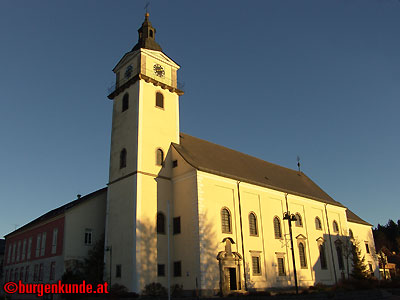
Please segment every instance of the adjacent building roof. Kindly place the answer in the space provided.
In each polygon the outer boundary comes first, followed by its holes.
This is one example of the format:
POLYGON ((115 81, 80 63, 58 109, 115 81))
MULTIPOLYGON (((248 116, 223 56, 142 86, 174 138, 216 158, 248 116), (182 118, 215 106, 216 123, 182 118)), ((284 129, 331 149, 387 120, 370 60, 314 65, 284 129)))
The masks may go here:
POLYGON ((358 216, 353 212, 351 210, 347 209, 346 211, 347 219, 349 222, 359 223, 360 224, 366 225, 373 226, 373 225, 365 221, 358 216))
POLYGON ((180 144, 173 143, 173 146, 178 152, 190 165, 199 170, 241 181, 308 198, 337 206, 344 207, 342 204, 334 200, 309 178, 305 174, 301 172, 283 167, 225 147, 182 133, 180 135, 180 144))
POLYGON ((106 187, 79 198, 60 207, 52 210, 48 212, 28 223, 14 231, 6 235, 5 237, 20 232, 29 227, 43 222, 47 220, 55 217, 64 213, 68 210, 74 207, 103 193, 107 193, 107 187, 106 187))

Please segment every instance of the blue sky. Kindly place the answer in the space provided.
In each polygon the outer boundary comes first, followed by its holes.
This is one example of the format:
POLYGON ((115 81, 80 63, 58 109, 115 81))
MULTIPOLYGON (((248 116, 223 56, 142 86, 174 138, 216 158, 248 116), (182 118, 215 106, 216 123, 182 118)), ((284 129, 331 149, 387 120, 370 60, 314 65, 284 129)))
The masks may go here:
MULTIPOLYGON (((375 226, 400 217, 399 175, 400 163, 400 117, 400 39, 400 2, 395 0, 279 1, 160 1, 150 2, 150 20, 157 31, 156 38, 166 54, 181 65, 179 80, 185 83, 185 95, 181 97, 180 108, 181 131, 290 168, 296 169, 296 155, 301 156, 302 170, 336 200, 344 204, 375 226)), ((108 177, 112 103, 107 97, 107 90, 114 80, 112 68, 137 42, 137 30, 143 21, 145 1, 53 1, 0 1, 0 85, 1 89, 0 130, 0 237, 48 211, 75 199, 77 194, 86 194, 106 186, 108 177)))

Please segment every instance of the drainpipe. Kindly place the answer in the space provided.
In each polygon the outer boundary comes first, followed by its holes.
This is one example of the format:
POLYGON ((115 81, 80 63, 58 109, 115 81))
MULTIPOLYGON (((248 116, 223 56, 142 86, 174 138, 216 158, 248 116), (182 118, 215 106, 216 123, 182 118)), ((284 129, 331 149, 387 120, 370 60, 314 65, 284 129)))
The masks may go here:
POLYGON ((334 257, 332 243, 330 231, 329 222, 327 211, 327 205, 329 204, 325 204, 325 210, 327 225, 329 239, 330 243, 331 253, 332 260, 334 272, 335 282, 337 285, 337 280, 336 269, 334 259, 334 257))
POLYGON ((242 245, 243 261, 243 265, 244 281, 244 285, 246 292, 247 290, 247 284, 246 271, 245 256, 244 241, 243 237, 242 220, 241 204, 240 197, 240 191, 239 187, 240 181, 237 181, 238 200, 239 208, 240 225, 241 241, 242 245))

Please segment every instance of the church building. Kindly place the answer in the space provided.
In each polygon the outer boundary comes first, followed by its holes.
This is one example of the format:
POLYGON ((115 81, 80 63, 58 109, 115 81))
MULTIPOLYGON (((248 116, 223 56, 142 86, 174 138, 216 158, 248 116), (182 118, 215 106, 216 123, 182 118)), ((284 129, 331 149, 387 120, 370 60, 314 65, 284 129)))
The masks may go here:
POLYGON ((71 263, 71 257, 78 261, 93 242, 105 233, 105 281, 125 286, 130 291, 140 293, 148 283, 158 282, 165 286, 180 285, 185 292, 203 295, 228 294, 235 291, 277 289, 294 287, 296 278, 300 287, 308 287, 316 283, 333 284, 348 276, 351 266, 349 254, 349 241, 356 241, 369 266, 372 275, 379 276, 371 225, 360 218, 342 204, 334 200, 302 172, 276 165, 234 150, 179 132, 179 97, 184 94, 178 82, 179 65, 162 52, 161 46, 156 42, 156 31, 146 13, 144 22, 138 31, 138 43, 122 57, 113 70, 116 77, 115 85, 108 96, 113 102, 109 179, 107 187, 82 198, 72 207, 65 207, 47 218, 43 216, 6 236, 5 270, 8 280, 15 280, 15 270, 34 270, 41 256, 42 251, 50 270, 58 266, 59 273, 52 273, 52 280, 58 279, 71 263), (52 268, 51 242, 56 243, 57 264, 52 268), (45 228, 50 228, 47 233, 49 248, 48 257, 42 244, 45 228), (77 222, 74 227, 63 225, 74 211, 77 222), (100 204, 91 212, 79 213, 79 210, 96 203, 100 204), (27 261, 25 247, 36 251, 27 261), (71 254, 67 263, 63 256, 68 249, 71 254), (90 245, 84 243, 90 231, 90 245), (57 227, 58 240, 53 236, 57 227), (54 226, 43 226, 51 221, 54 226))

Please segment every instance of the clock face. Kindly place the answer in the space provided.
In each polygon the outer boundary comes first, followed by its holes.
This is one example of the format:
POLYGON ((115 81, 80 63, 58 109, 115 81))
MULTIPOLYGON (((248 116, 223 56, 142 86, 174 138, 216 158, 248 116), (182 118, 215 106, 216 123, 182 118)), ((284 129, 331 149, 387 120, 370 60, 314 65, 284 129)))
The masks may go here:
POLYGON ((153 67, 154 72, 157 76, 162 77, 166 76, 165 75, 165 71, 164 68, 160 65, 159 64, 155 64, 153 67))
POLYGON ((131 77, 133 70, 133 68, 130 64, 126 69, 125 74, 125 78, 127 79, 131 77))

